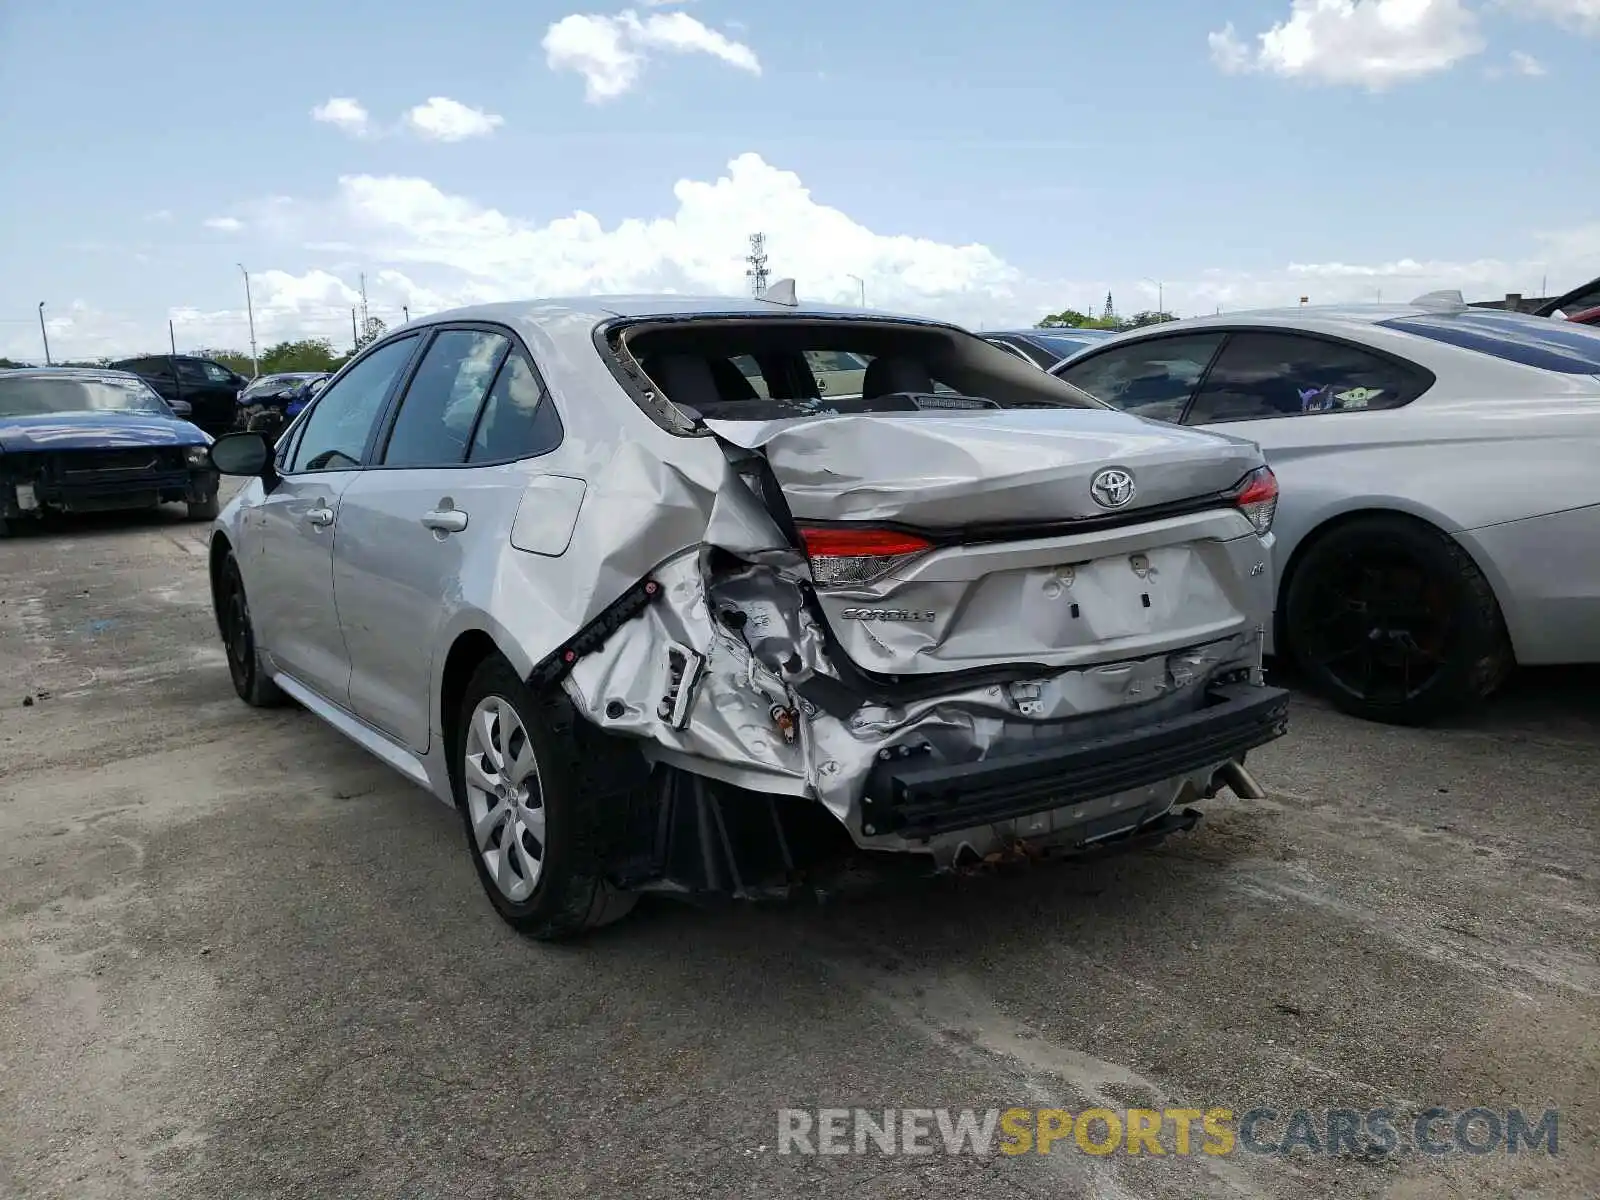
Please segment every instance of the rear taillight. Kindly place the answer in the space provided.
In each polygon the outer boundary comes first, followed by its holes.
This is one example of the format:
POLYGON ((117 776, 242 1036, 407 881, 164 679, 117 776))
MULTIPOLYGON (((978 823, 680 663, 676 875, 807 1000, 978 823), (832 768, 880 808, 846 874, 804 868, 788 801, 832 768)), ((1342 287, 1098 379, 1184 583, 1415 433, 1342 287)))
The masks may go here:
POLYGON ((1259 536, 1264 536, 1270 532, 1274 520, 1279 494, 1279 488, 1275 475, 1269 467, 1264 466, 1252 472, 1243 479, 1233 493, 1235 502, 1254 527, 1259 536))
POLYGON ((802 527, 799 532, 811 566, 813 580, 818 588, 841 588, 868 584, 881 578, 902 564, 931 550, 934 545, 924 538, 891 530, 843 527, 802 527))

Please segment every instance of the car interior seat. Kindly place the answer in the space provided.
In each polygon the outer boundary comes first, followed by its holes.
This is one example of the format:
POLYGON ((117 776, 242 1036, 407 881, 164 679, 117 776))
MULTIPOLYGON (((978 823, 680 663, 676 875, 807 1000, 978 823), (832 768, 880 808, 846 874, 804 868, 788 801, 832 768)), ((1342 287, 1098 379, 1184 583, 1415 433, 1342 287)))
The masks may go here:
POLYGON ((900 393, 928 394, 935 391, 934 380, 924 364, 918 359, 904 356, 886 356, 873 359, 863 374, 862 397, 869 398, 900 393))

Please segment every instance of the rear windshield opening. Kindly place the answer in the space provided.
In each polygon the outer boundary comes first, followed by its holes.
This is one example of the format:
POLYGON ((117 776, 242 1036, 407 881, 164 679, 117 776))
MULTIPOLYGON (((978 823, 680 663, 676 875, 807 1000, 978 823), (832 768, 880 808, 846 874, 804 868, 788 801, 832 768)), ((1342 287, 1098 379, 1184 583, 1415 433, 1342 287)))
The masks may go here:
POLYGON ((622 336, 625 348, 663 395, 680 409, 712 420, 765 420, 845 414, 1056 407, 1100 408, 1100 402, 978 337, 955 328, 853 319, 762 318, 758 319, 701 319, 630 327, 622 336))

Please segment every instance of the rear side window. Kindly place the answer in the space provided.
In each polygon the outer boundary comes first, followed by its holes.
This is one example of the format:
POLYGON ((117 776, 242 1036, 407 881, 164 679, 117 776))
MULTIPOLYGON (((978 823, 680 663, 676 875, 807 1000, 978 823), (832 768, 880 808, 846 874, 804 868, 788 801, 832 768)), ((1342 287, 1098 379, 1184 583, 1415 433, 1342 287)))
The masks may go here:
POLYGON ((1387 327, 1523 365, 1569 374, 1600 374, 1600 332, 1569 322, 1499 313, 1485 312, 1395 318, 1380 323, 1387 327))
POLYGON ((555 408, 536 373, 521 353, 513 351, 502 366, 493 384, 473 439, 468 461, 475 463, 498 462, 546 454, 560 444, 563 430, 555 408))
POLYGON ((1119 409, 1145 418, 1173 422, 1180 420, 1189 401, 1226 334, 1218 331, 1191 335, 1162 337, 1103 351, 1058 371, 1058 376, 1119 409))
POLYGON ((382 459, 384 465, 412 467, 463 464, 476 420, 510 342, 505 336, 480 330, 447 329, 436 335, 417 368, 403 398, 382 459))
POLYGON ((1185 420, 1189 424, 1207 424, 1311 414, 1396 408, 1412 401, 1431 385, 1433 376, 1415 367, 1341 343, 1296 334, 1246 331, 1233 334, 1214 363, 1185 420))

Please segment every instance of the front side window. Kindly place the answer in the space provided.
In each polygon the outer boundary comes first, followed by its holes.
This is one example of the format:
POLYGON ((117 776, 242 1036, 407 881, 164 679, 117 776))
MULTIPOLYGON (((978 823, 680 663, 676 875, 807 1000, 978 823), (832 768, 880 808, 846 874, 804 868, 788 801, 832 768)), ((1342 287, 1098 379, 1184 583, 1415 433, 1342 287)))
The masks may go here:
POLYGON ((325 390, 309 414, 293 452, 289 472, 347 470, 361 466, 365 449, 390 390, 410 360, 417 340, 413 334, 384 344, 353 365, 336 383, 325 390))
POLYGON ((203 363, 203 369, 206 376, 212 383, 227 384, 233 380, 233 374, 219 364, 212 362, 203 363))
POLYGON ((521 353, 512 351, 497 375, 477 427, 469 454, 469 461, 475 463, 497 462, 537 456, 553 450, 561 441, 562 427, 554 406, 533 368, 521 353))
POLYGON ((1190 335, 1159 337, 1094 354, 1055 373, 1060 377, 1114 407, 1148 419, 1175 422, 1181 419, 1185 408, 1226 335, 1223 330, 1190 335))
POLYGON ((1244 331, 1233 334, 1215 362, 1185 421, 1189 424, 1206 424, 1320 413, 1390 409, 1410 402, 1432 383, 1430 375, 1351 345, 1290 333, 1244 331))
POLYGON ((465 459, 477 416, 510 342, 503 335, 477 330, 448 329, 437 334, 424 355, 408 387, 392 429, 383 458, 384 465, 417 467, 461 464, 465 459))
POLYGON ((207 382, 207 376, 202 364, 192 360, 180 359, 175 363, 177 376, 180 381, 187 384, 203 384, 207 382))

